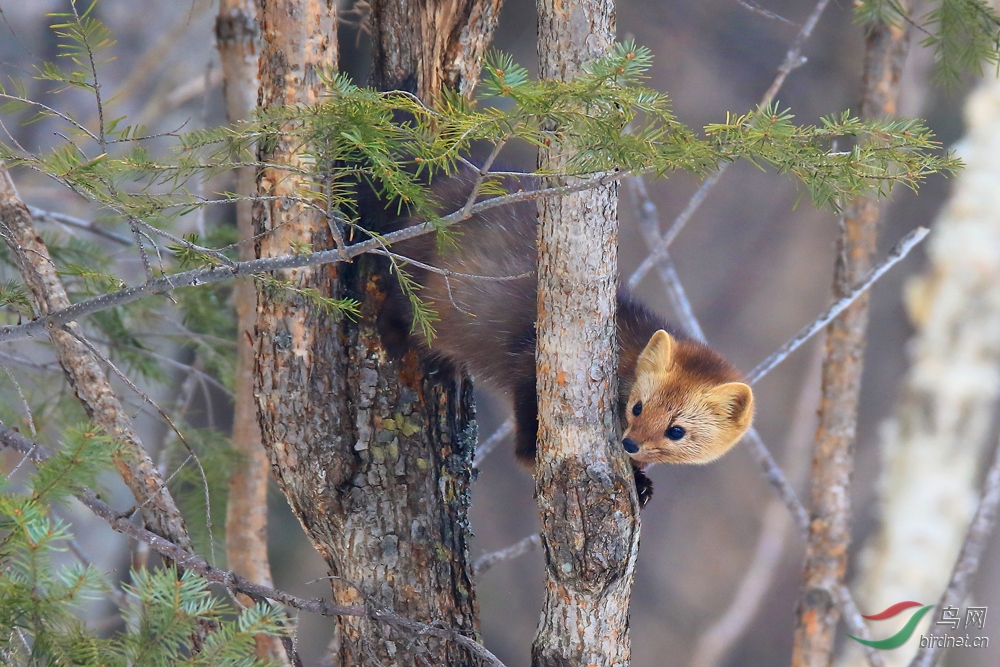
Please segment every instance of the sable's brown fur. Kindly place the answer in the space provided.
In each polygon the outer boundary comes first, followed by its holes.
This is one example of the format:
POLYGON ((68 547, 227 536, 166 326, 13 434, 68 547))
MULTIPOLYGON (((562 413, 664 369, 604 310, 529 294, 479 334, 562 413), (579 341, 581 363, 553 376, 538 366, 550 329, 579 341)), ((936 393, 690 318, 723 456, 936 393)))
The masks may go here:
MULTIPOLYGON (((438 268, 492 279, 448 276, 408 266, 423 288, 419 296, 432 302, 441 320, 434 326, 438 334, 429 347, 420 335, 411 337, 429 358, 465 366, 475 378, 512 399, 517 426, 517 456, 526 463, 533 463, 536 449, 537 409, 535 385, 536 257, 536 204, 531 201, 489 210, 460 224, 456 247, 439 250, 430 235, 393 246, 395 252, 438 268), (513 280, 496 279, 530 274, 513 280)), ((620 289, 617 302, 617 322, 619 353, 619 411, 625 433, 639 449, 630 455, 638 469, 655 462, 704 463, 721 456, 736 443, 749 426, 753 411, 752 393, 734 367, 711 348, 687 338, 620 289), (684 427, 686 436, 674 442, 664 432, 673 425, 684 427), (631 413, 637 400, 644 404, 640 415, 631 413)), ((383 335, 392 337, 410 329, 409 304, 397 294, 383 314, 383 335)), ((450 212, 462 207, 470 187, 467 179, 453 178, 435 186, 443 211, 450 212)))

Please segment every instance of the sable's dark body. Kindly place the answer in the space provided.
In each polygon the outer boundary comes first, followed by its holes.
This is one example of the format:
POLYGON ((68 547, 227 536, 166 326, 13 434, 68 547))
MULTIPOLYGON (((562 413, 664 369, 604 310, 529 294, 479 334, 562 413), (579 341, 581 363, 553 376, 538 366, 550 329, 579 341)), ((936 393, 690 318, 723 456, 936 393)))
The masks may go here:
MULTIPOLYGON (((466 367, 475 378, 512 399, 516 422, 517 456, 526 463, 533 463, 536 449, 537 419, 535 364, 537 284, 536 265, 536 204, 532 201, 491 209, 460 224, 457 246, 439 251, 431 234, 393 247, 394 251, 429 265, 463 274, 500 278, 528 274, 518 279, 488 280, 458 276, 448 277, 411 266, 407 268, 424 288, 419 295, 432 302, 441 319, 435 326, 437 334, 429 349, 420 335, 411 338, 423 348, 426 356, 466 367)), ((625 424, 625 409, 635 378, 636 361, 655 332, 663 329, 684 343, 687 375, 697 383, 712 385, 739 378, 737 371, 712 350, 689 339, 621 290, 617 300, 617 322, 619 353, 619 414, 625 424)), ((392 297, 383 315, 383 331, 388 339, 410 330, 411 319, 409 303, 398 293, 392 297)), ((466 179, 450 179, 435 187, 445 213, 462 207, 471 184, 466 179)), ((643 501, 651 494, 651 485, 637 468, 637 481, 643 501)), ((675 388, 683 394, 685 386, 675 388)))

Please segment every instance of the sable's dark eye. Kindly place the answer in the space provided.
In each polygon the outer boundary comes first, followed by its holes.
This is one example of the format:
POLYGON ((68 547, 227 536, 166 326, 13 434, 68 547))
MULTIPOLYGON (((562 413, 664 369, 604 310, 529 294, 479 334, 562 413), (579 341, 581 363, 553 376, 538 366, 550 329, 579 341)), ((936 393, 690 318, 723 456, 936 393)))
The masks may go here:
POLYGON ((633 406, 632 411, 633 416, 638 416, 641 414, 642 410, 642 402, 640 401, 633 406))
POLYGON ((665 431, 665 435, 668 439, 676 441, 684 437, 686 432, 684 428, 676 425, 670 427, 665 431))

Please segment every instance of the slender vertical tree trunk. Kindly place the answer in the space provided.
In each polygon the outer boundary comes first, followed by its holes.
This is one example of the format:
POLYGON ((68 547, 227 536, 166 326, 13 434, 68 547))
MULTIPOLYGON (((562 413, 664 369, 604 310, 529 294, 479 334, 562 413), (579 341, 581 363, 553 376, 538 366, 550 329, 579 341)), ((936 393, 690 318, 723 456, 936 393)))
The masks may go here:
MULTIPOLYGON (((254 394, 254 349, 251 341, 256 319, 257 294, 252 279, 238 278, 235 282, 233 296, 237 313, 237 359, 235 375, 232 448, 242 456, 230 476, 227 500, 226 533, 226 555, 228 568, 254 582, 269 586, 273 584, 267 548, 267 487, 270 465, 261 441, 254 394)), ((223 97, 228 123, 233 124, 250 118, 256 105, 258 86, 258 32, 255 7, 251 0, 220 0, 215 30, 223 77, 223 97)), ((236 203, 236 220, 240 239, 239 258, 242 262, 254 258, 252 207, 248 200, 236 203)), ((278 638, 262 634, 256 637, 258 657, 285 662, 287 657, 278 638)), ((236 171, 236 193, 248 197, 256 192, 256 176, 252 168, 244 167, 236 171)))
MULTIPOLYGON (((286 272, 285 278, 336 298, 351 296, 363 303, 359 322, 327 317, 290 297, 260 297, 257 325, 257 392, 263 435, 276 476, 306 532, 329 566, 336 602, 390 609, 418 621, 436 622, 478 638, 478 615, 468 554, 468 511, 472 453, 476 438, 471 383, 463 377, 423 376, 414 353, 399 362, 388 359, 374 325, 390 279, 381 263, 364 256, 352 264, 286 272)), ((430 102, 445 81, 469 91, 494 23, 499 3, 420 3, 408 1, 372 3, 372 30, 377 58, 374 79, 381 88, 405 88, 430 102), (467 37, 469 27, 478 31, 475 40, 467 37)), ((325 3, 290 0, 264 3, 261 18, 264 41, 261 65, 262 105, 315 102, 319 89, 315 68, 336 65, 335 16, 325 3)), ((367 618, 340 617, 331 649, 335 665, 470 665, 477 661, 452 643, 430 637, 399 636, 367 618)), ((287 252, 293 240, 308 243, 315 249, 333 247, 326 221, 311 211, 279 200, 257 208, 260 257, 287 252)), ((260 192, 271 195, 295 192, 293 178, 264 170, 258 182, 260 192)), ((291 148, 279 145, 266 160, 295 163, 291 148)))
MULTIPOLYGON (((191 549, 191 541, 183 519, 161 475, 132 426, 131 416, 118 399, 98 358, 85 344, 80 327, 74 322, 61 327, 53 327, 49 335, 56 357, 76 395, 92 422, 117 441, 120 448, 114 457, 115 464, 136 501, 142 509, 143 519, 149 529, 185 549, 191 549)), ((70 307, 70 300, 45 242, 35 229, 32 217, 18 194, 5 164, 0 161, 0 230, 25 284, 30 290, 35 316, 42 316, 70 307)))
MULTIPOLYGON (((533 665, 626 665, 629 661, 628 611, 639 533, 638 507, 630 466, 617 439, 617 359, 615 321, 617 270, 617 190, 614 186, 541 201, 539 211, 537 386, 540 424, 536 482, 546 560, 545 599, 532 650, 533 665)), ((581 65, 609 51, 614 38, 614 6, 610 0, 539 1, 539 69, 541 77, 566 81, 581 71, 581 65)), ((570 157, 553 150, 539 156, 542 169, 560 169, 570 157)))
MULTIPOLYGON (((832 664, 834 638, 841 611, 834 601, 834 592, 843 584, 850 538, 850 482, 853 466, 853 452, 870 296, 866 293, 827 327, 826 352, 822 372, 822 394, 810 482, 812 507, 804 574, 803 593, 798 604, 798 617, 792 663, 796 667, 823 667, 832 664)), ((873 27, 867 39, 862 89, 861 116, 865 118, 881 118, 895 113, 901 72, 908 48, 908 28, 881 24, 873 27)), ((834 277, 834 298, 842 298, 870 268, 876 251, 879 222, 880 203, 870 198, 861 198, 850 203, 844 214, 834 277)))

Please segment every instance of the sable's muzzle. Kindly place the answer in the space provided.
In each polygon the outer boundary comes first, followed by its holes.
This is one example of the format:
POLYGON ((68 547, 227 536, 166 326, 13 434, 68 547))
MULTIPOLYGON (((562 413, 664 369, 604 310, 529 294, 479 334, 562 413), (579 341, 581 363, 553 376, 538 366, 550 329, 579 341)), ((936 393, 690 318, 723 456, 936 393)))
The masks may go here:
POLYGON ((636 454, 639 450, 639 445, 635 441, 630 438, 625 437, 622 442, 624 448, 626 452, 630 454, 636 454))

